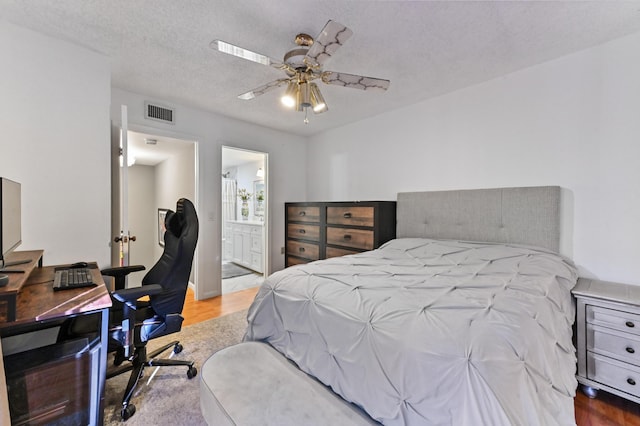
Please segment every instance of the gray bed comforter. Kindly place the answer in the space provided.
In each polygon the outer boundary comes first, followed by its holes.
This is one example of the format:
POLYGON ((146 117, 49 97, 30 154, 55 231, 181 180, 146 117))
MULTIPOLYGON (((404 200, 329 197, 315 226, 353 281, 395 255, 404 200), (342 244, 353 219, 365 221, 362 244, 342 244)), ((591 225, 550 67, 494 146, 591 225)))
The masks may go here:
POLYGON ((265 281, 249 311, 249 324, 245 339, 265 341, 345 399, 362 407, 372 418, 389 425, 575 425, 573 401, 577 384, 575 377, 575 350, 572 343, 573 306, 570 291, 577 281, 577 273, 571 261, 552 252, 523 246, 424 239, 397 239, 374 251, 291 267, 273 274, 265 281))

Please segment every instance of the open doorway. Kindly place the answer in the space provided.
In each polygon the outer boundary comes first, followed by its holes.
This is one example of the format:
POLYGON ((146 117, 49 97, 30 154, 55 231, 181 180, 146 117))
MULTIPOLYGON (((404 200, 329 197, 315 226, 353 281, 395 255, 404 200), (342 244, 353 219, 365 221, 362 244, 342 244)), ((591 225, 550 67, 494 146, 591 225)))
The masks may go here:
POLYGON ((222 151, 221 201, 222 211, 222 247, 221 268, 222 294, 231 293, 260 285, 267 273, 269 263, 267 250, 268 226, 268 195, 267 186, 268 171, 267 162, 268 154, 223 146, 222 151))
MULTIPOLYGON (((148 269, 154 265, 163 253, 162 242, 159 235, 159 217, 165 209, 175 210, 177 200, 182 197, 189 198, 196 206, 196 142, 128 130, 128 208, 130 233, 137 238, 130 244, 130 265, 144 265, 148 269)), ((141 286, 141 281, 146 271, 130 275, 128 287, 141 286)), ((189 284, 194 288, 198 284, 193 271, 189 284)))

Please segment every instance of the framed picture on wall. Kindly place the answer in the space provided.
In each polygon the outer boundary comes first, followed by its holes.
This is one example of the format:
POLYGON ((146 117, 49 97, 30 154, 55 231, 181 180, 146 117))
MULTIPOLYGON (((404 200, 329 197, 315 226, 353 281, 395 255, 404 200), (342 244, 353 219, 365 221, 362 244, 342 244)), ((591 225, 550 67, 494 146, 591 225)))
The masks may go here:
POLYGON ((166 231, 165 224, 165 220, 168 209, 166 209, 158 208, 157 218, 158 222, 158 242, 160 246, 164 246, 164 235, 166 231))

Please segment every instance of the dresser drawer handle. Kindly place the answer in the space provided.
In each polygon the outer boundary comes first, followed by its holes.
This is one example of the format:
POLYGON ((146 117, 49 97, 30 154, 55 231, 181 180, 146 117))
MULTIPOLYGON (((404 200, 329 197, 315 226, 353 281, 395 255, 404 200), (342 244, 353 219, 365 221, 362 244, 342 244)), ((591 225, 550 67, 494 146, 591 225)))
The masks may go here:
POLYGON ((307 232, 303 229, 299 229, 298 233, 299 232, 300 234, 304 234, 307 232))
POLYGON ((352 239, 351 235, 347 234, 346 233, 343 237, 344 240, 346 241, 350 241, 352 239))
POLYGON ((353 215, 349 212, 347 212, 343 214, 343 217, 346 218, 351 218, 352 216, 353 215))
POLYGON ((632 321, 628 321, 625 323, 627 327, 633 328, 635 325, 632 321))
POLYGON ((635 352, 634 348, 630 347, 628 347, 627 346, 626 351, 631 354, 635 353, 635 352))
POLYGON ((299 250, 299 252, 303 253, 305 252, 305 248, 304 247, 300 247, 299 250))
POLYGON ((300 211, 299 214, 299 216, 305 216, 306 214, 306 212, 304 211, 300 211))
POLYGON ((627 381, 627 383, 633 386, 636 384, 635 380, 631 378, 628 378, 627 381))

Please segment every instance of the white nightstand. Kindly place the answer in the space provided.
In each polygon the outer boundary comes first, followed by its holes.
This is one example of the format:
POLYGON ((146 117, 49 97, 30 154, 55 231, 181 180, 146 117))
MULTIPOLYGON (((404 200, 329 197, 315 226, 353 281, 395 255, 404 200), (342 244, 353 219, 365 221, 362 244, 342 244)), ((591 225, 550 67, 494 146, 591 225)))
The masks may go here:
POLYGON ((601 389, 640 404, 640 286, 636 286, 581 278, 572 292, 577 301, 577 318, 576 322, 577 334, 578 382, 583 385, 583 392, 592 399, 597 395, 597 391, 601 389))

